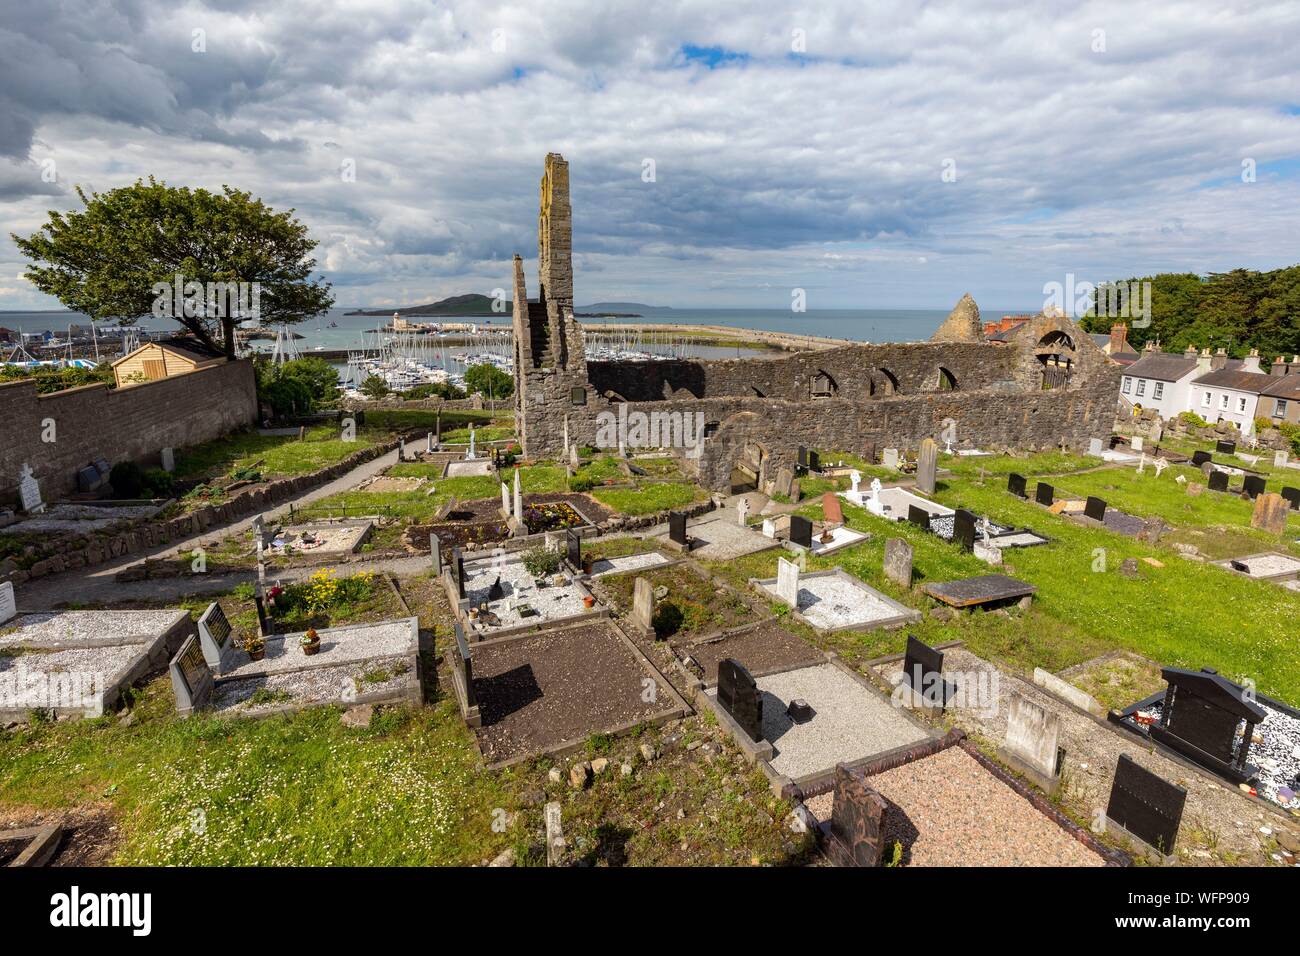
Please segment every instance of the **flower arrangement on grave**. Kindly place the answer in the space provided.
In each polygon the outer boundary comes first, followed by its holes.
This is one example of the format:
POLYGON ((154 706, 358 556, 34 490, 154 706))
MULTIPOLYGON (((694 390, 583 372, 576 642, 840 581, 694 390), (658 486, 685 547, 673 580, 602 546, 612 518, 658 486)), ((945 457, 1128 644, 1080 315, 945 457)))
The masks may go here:
POLYGON ((262 660, 265 656, 266 646, 265 640, 260 633, 253 632, 244 637, 243 648, 252 661, 262 660))
POLYGON ((541 581, 553 574, 560 568, 562 559, 559 552, 550 550, 543 546, 537 546, 525 552, 522 557, 522 562, 526 571, 536 580, 541 581))
POLYGON ((321 645, 321 640, 319 635, 315 628, 309 628, 300 638, 300 644, 306 656, 313 656, 319 652, 321 645))

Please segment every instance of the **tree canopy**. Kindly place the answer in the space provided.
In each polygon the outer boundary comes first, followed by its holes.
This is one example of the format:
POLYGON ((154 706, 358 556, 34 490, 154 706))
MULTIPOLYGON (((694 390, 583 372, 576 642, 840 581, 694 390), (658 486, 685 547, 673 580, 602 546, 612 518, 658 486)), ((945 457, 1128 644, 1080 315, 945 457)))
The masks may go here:
POLYGON ((1149 340, 1159 340, 1165 352, 1185 350, 1186 346, 1224 348, 1239 358, 1255 347, 1266 360, 1281 354, 1289 356, 1300 353, 1300 265, 1264 272, 1239 269, 1202 277, 1191 273, 1165 274, 1121 280, 1120 284, 1151 282, 1151 326, 1136 328, 1131 321, 1089 314, 1081 322, 1089 332, 1108 332, 1115 321, 1129 321, 1129 343, 1138 350, 1149 340))
POLYGON ((157 314, 162 284, 175 290, 178 276, 187 300, 194 296, 197 308, 188 308, 168 292, 166 314, 203 342, 215 348, 222 337, 230 353, 235 320, 221 301, 214 304, 211 289, 217 284, 245 283, 257 290, 257 316, 266 324, 294 323, 326 311, 334 302, 329 283, 310 278, 317 265, 311 255, 317 244, 291 210, 279 213, 247 193, 225 185, 220 193, 167 185, 152 178, 102 193, 76 189, 85 209, 64 213, 50 210, 47 222, 29 237, 10 234, 20 251, 31 261, 24 274, 38 289, 59 299, 65 306, 97 320, 113 319, 126 326, 146 315, 157 314))
POLYGON ((510 396, 513 391, 513 377, 495 366, 487 363, 482 363, 468 368, 464 377, 466 391, 470 393, 479 393, 492 399, 502 399, 510 396))

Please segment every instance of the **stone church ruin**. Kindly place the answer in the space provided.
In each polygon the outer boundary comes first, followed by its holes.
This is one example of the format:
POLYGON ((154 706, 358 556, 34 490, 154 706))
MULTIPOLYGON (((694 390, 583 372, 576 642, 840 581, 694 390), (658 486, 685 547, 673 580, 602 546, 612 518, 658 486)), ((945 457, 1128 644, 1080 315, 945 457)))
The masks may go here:
POLYGON ((597 445, 599 428, 611 418, 702 421, 702 440, 695 449, 674 448, 703 487, 723 491, 750 484, 766 490, 781 469, 794 468, 799 446, 855 453, 873 461, 884 447, 908 447, 928 437, 958 445, 1024 449, 1087 448, 1090 438, 1111 433, 1120 370, 1073 321, 1061 314, 1039 314, 1001 341, 986 341, 975 301, 966 294, 928 342, 847 345, 762 359, 631 361, 587 361, 581 325, 574 318, 569 168, 561 155, 546 156, 539 215, 539 285, 537 302, 528 301, 521 256, 514 256, 513 311, 517 424, 526 458, 562 458, 569 444, 597 445))

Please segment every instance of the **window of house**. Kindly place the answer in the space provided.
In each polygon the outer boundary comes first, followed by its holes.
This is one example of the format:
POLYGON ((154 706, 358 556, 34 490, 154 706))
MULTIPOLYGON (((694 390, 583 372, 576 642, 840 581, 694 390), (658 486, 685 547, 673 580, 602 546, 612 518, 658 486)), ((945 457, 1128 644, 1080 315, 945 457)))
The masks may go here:
POLYGON ((1239 397, 1239 406, 1238 411, 1242 413, 1246 412, 1247 402, 1247 397, 1239 397))
POLYGON ((1211 404, 1211 393, 1207 391, 1203 393, 1202 406, 1208 408, 1211 404))
POLYGON ((1280 400, 1280 399, 1275 402, 1273 413, 1274 418, 1284 419, 1286 417, 1288 404, 1287 400, 1280 400))
POLYGON ((1155 382, 1153 385, 1153 390, 1152 397, 1157 400, 1161 399, 1163 394, 1164 386, 1164 382, 1155 382))
POLYGON ((1137 381, 1136 392, 1136 396, 1140 397, 1144 396, 1145 392, 1146 380, 1140 380, 1137 381))
POLYGON ((1131 390, 1132 382, 1131 377, 1125 376, 1122 383, 1122 392, 1125 394, 1129 394, 1131 390))
POLYGON ((1221 396, 1220 406, 1222 410, 1228 410, 1230 403, 1230 396, 1226 393, 1221 396))

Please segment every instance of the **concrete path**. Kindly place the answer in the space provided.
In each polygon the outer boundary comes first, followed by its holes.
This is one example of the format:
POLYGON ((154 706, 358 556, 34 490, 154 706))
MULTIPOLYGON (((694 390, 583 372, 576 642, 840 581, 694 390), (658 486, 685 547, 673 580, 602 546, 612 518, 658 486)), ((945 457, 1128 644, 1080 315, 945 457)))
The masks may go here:
MULTIPOLYGON (((122 583, 113 580, 117 573, 148 558, 186 554, 203 545, 243 533, 251 529, 255 513, 229 524, 210 527, 200 535, 178 542, 174 541, 150 550, 138 552, 107 563, 40 578, 16 588, 17 605, 24 610, 45 610, 64 603, 96 603, 131 600, 170 600, 181 596, 227 590, 238 582, 256 580, 256 572, 215 575, 201 579, 193 577, 122 583)), ((264 513, 268 521, 288 515, 290 506, 297 508, 350 489, 398 462, 398 451, 393 450, 358 466, 342 476, 282 503, 264 513)), ((315 568, 293 569, 305 577, 315 568)), ((286 572, 279 575, 286 580, 297 580, 286 572)), ((363 569, 361 562, 351 566, 363 569)))

